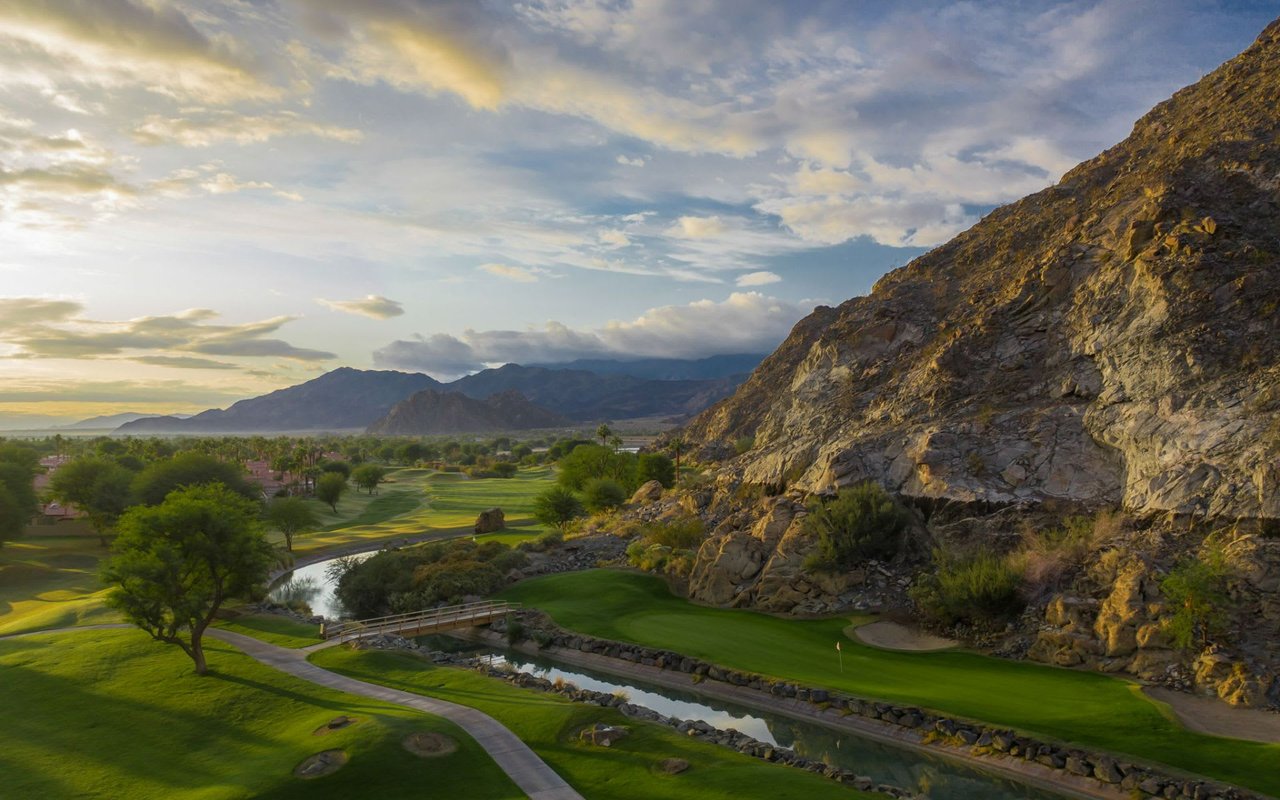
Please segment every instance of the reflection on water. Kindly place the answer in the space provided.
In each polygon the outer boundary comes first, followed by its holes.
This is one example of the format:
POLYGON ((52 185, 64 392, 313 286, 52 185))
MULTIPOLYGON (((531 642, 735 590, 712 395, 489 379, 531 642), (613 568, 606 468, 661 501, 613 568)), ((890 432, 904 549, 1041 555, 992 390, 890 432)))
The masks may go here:
MULTIPOLYGON (((816 724, 713 700, 690 693, 649 685, 579 668, 565 668, 548 659, 484 649, 497 662, 505 661, 517 669, 551 680, 561 678, 581 688, 608 693, 623 691, 631 702, 666 715, 689 720, 701 720, 722 730, 731 728, 765 742, 790 748, 803 757, 852 770, 881 782, 925 793, 934 800, 1060 800, 1063 796, 1026 787, 1012 781, 908 749, 894 747, 816 724)), ((439 637, 431 637, 433 646, 439 637)))
MULTIPOLYGON (((336 581, 329 575, 329 567, 339 560, 335 558, 318 562, 284 573, 273 582, 267 596, 272 602, 283 604, 300 600, 308 604, 313 614, 321 615, 329 619, 338 619, 347 615, 335 595, 336 581)), ((344 557, 350 561, 360 562, 374 555, 377 550, 344 557)))

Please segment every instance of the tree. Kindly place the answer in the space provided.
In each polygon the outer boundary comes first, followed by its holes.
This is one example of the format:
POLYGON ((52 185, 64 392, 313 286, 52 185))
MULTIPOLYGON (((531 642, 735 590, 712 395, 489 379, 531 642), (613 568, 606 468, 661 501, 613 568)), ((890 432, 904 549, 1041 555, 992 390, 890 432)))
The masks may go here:
POLYGON ((257 499, 260 495, 259 489, 248 482, 244 471, 240 466, 197 452, 185 452, 166 460, 152 464, 138 474, 133 483, 133 493, 140 502, 147 505, 159 505, 174 489, 212 483, 221 483, 234 492, 248 499, 257 499))
POLYGON ((313 530, 318 526, 318 522, 307 502, 298 497, 282 497, 274 500, 268 505, 266 513, 267 523, 285 537, 286 551, 292 551, 292 539, 296 534, 313 530))
POLYGON ((112 460, 97 458, 81 458, 66 464, 55 471, 50 481, 50 493, 58 501, 75 507, 85 514, 105 547, 107 534, 131 503, 132 487, 136 475, 112 460))
POLYGON ((561 485, 574 490, 581 490, 590 479, 607 478, 615 481, 627 490, 633 490, 636 486, 636 455, 629 453, 618 453, 605 446, 591 444, 578 446, 560 460, 558 481, 561 485))
POLYGON ((610 427, 606 424, 600 424, 596 430, 596 437, 600 440, 601 446, 604 446, 606 442, 613 433, 610 427))
POLYGON ((319 478, 316 485, 315 493, 317 498, 330 505, 331 509, 336 513, 336 505, 347 488, 346 478, 337 473, 326 473, 319 478))
POLYGON ((15 538, 20 535, 37 511, 39 507, 33 484, 39 456, 33 450, 15 445, 2 445, 0 449, 0 543, 15 538))
POLYGON ((327 473, 331 472, 341 474, 346 478, 350 478, 353 470, 352 465, 344 461, 325 461, 320 466, 321 471, 327 473))
POLYGON ((594 512, 599 512, 614 509, 620 506, 626 501, 627 497, 624 488, 615 481, 605 478, 598 478, 588 481, 584 488, 584 504, 587 510, 594 512))
POLYGON ((573 492, 561 486, 554 486, 535 497, 533 503, 534 517, 543 523, 562 529, 571 521, 583 514, 583 505, 573 492))
POLYGON ((1225 608, 1228 601, 1225 584, 1228 571, 1225 555, 1221 548, 1210 548, 1203 558, 1190 557, 1179 562, 1160 583, 1161 590, 1174 612, 1166 624, 1176 644, 1183 649, 1190 649, 1198 636, 1200 647, 1207 647, 1212 636, 1219 633, 1225 621, 1225 608))
POLYGON ((676 437, 671 440, 668 445, 674 456, 674 461, 675 479, 678 481, 680 477, 681 466, 681 457, 686 448, 686 444, 682 438, 676 437))
POLYGON ((376 491, 379 484, 386 475, 386 471, 382 466, 374 464, 365 464, 354 470, 351 476, 357 487, 365 490, 371 495, 376 491))
POLYGON ((675 483, 675 473, 672 459, 662 453, 643 453, 638 456, 637 469, 637 481, 642 484, 655 479, 665 488, 669 488, 675 483))
POLYGON ((217 483, 174 490, 158 505, 133 507, 120 518, 112 556, 104 565, 102 577, 111 587, 107 603, 123 612, 126 619, 148 633, 154 640, 179 646, 193 661, 198 675, 208 672, 201 638, 224 601, 264 582, 273 559, 272 550, 263 534, 256 504, 229 488, 217 483))

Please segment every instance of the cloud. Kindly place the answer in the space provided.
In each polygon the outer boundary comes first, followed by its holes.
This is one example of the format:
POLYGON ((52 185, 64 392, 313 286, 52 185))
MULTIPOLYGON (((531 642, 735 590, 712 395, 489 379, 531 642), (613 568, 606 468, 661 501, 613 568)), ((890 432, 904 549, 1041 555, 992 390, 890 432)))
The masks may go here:
POLYGON ((647 160, 643 157, 629 157, 623 154, 619 154, 616 158, 616 163, 626 166, 641 168, 645 166, 647 160))
POLYGON ((320 299, 316 301, 333 310, 380 320, 400 316, 405 313, 401 303, 379 295, 371 294, 359 299, 343 301, 320 299))
POLYGON ((208 369, 225 370, 240 369, 239 365, 231 363, 195 357, 183 356, 171 356, 154 355, 150 356, 139 356, 128 359, 135 362, 150 365, 184 369, 208 369))
POLYGON ((626 247, 632 244, 631 240, 625 232, 618 230, 606 230, 599 233, 599 241, 604 245, 610 248, 615 248, 626 247))
POLYGON ((22 299, 26 303, 46 303, 23 307, 16 304, 19 322, 0 332, 0 340, 18 349, 10 358, 37 359, 53 358, 78 359, 125 355, 131 358, 181 356, 185 354, 256 357, 279 357, 306 362, 328 360, 336 357, 333 353, 294 346, 270 335, 295 318, 285 316, 239 325, 221 325, 210 322, 219 315, 209 309, 191 309, 171 315, 150 316, 117 322, 94 321, 73 315, 81 309, 53 306, 46 301, 22 299))
POLYGON ((424 371, 437 377, 452 378, 498 363, 558 363, 586 357, 660 357, 693 358, 725 353, 760 353, 772 351, 809 308, 753 292, 735 292, 723 301, 700 300, 693 303, 652 308, 633 320, 611 322, 594 330, 577 330, 558 322, 549 322, 542 328, 519 331, 508 330, 466 331, 459 336, 438 334, 394 341, 373 353, 378 366, 424 371))
POLYGON ((719 216, 702 217, 692 216, 681 216, 670 229, 671 234, 680 238, 697 239, 713 238, 722 234, 728 229, 719 216))
POLYGON ((77 301, 22 297, 0 298, 0 336, 6 331, 23 328, 31 325, 64 322, 82 313, 83 305, 77 301))
POLYGON ((226 103, 241 100, 265 100, 279 97, 281 91, 263 79, 253 57, 240 50, 231 38, 203 31, 195 18, 175 4, 134 2, 127 0, 44 0, 15 0, 0 5, 0 28, 9 40, 18 42, 43 59, 50 73, 60 74, 70 81, 108 88, 136 87, 204 103, 226 103))
POLYGON ((481 271, 519 283, 531 283, 539 280, 539 272, 525 267, 498 263, 487 263, 476 267, 481 271))
POLYGON ((230 111, 218 110, 182 117, 149 116, 133 130, 132 134, 135 141, 148 146, 175 145, 186 147, 207 147, 226 142, 243 145, 265 142, 275 138, 295 136, 307 136, 349 143, 361 142, 363 135, 359 130, 324 124, 308 120, 293 112, 283 111, 262 115, 241 115, 230 111))
POLYGON ((761 286, 781 282, 782 278, 778 275, 770 271, 756 271, 739 276, 736 280, 736 285, 740 287, 750 287, 761 286))

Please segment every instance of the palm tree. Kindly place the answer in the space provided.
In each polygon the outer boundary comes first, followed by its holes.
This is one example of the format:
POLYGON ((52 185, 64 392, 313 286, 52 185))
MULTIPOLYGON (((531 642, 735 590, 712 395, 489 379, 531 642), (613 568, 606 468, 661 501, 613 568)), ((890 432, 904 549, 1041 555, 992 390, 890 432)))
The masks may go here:
POLYGON ((686 446, 686 444, 682 438, 676 437, 671 440, 668 446, 674 455, 675 467, 675 474, 677 483, 680 479, 681 463, 681 456, 686 446))
POLYGON ((607 440, 613 433, 607 424, 601 424, 596 431, 596 435, 600 440, 603 447, 607 440))

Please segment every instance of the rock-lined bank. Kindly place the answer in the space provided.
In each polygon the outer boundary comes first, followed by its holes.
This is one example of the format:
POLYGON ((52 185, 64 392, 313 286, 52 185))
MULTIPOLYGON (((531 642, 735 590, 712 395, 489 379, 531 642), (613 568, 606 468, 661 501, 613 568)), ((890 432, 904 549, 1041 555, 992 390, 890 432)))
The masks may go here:
MULTIPOLYGON (((887 703, 733 670, 667 650, 602 639, 560 629, 539 612, 527 611, 516 614, 527 633, 543 648, 594 655, 668 672, 689 675, 692 682, 711 681, 775 698, 801 702, 817 710, 834 711, 844 717, 857 717, 887 728, 897 740, 935 746, 979 761, 1002 766, 1034 765, 1060 777, 1064 785, 1078 791, 1092 785, 1091 795, 1102 797, 1185 798, 1192 800, 1262 800, 1261 795, 1211 781, 1180 776, 1156 767, 1138 764, 1109 755, 1041 740, 1005 729, 940 715, 926 709, 887 703)), ((490 627, 499 633, 506 632, 504 619, 490 627)))
POLYGON ((574 702, 615 709, 628 718, 667 726, 693 738, 732 749, 742 754, 768 762, 812 772, 864 792, 871 792, 897 800, 927 800, 927 795, 921 795, 900 787, 878 782, 849 770, 799 756, 791 749, 764 742, 732 729, 720 729, 700 720, 688 720, 667 716, 630 702, 623 696, 579 688, 570 682, 549 680, 493 664, 482 658, 468 657, 431 650, 402 637, 394 635, 384 635, 356 641, 356 645, 373 649, 401 649, 421 652, 435 663, 475 670, 522 688, 554 694, 574 702))

